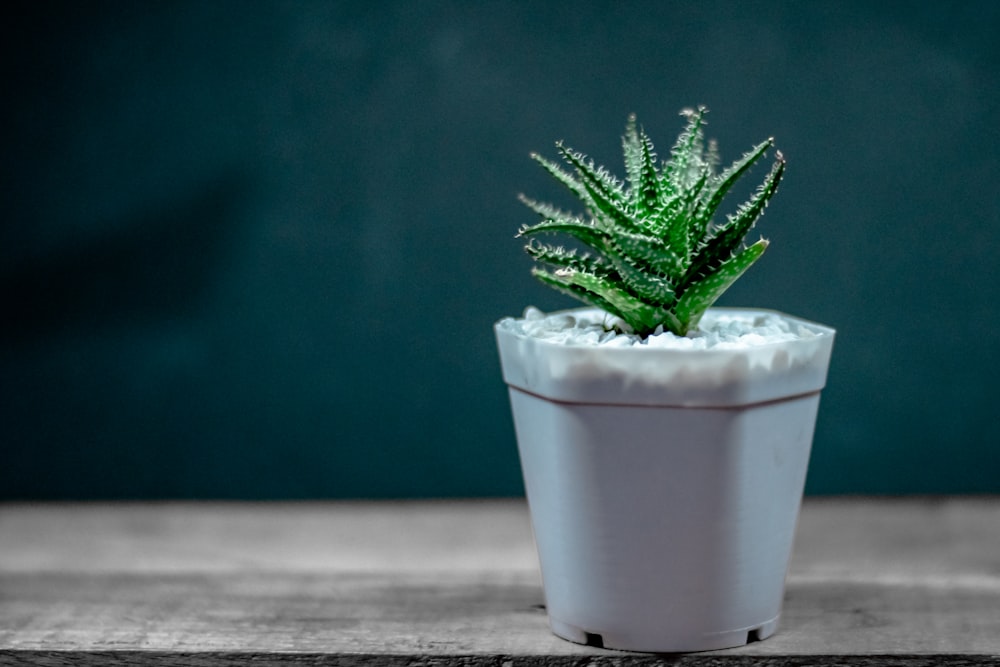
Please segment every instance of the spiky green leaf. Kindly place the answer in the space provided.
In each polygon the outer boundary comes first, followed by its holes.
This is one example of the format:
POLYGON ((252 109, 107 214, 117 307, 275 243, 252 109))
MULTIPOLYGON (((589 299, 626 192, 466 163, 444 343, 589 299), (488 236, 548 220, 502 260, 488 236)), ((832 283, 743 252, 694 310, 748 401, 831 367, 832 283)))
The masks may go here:
POLYGON ((660 207, 661 199, 659 176, 656 166, 656 156, 653 144, 645 132, 638 128, 635 115, 633 113, 629 118, 623 143, 625 149, 627 174, 630 186, 631 204, 635 208, 637 217, 641 219, 654 215, 660 207))
POLYGON ((609 244, 627 256, 639 262, 655 273, 664 275, 676 282, 682 274, 683 263, 679 257, 659 238, 642 234, 634 234, 626 232, 619 232, 608 239, 609 244))
POLYGON ((704 233, 724 198, 728 194, 732 187, 765 153, 773 144, 773 138, 760 143, 752 150, 746 153, 729 167, 717 176, 713 178, 706 189, 701 194, 693 217, 695 223, 692 227, 704 233))
POLYGON ((605 253, 621 279, 623 286, 628 291, 649 304, 659 306, 671 305, 675 299, 673 286, 666 276, 652 272, 640 262, 617 250, 613 245, 605 253))
POLYGON ((633 190, 638 190, 641 182, 643 169, 642 158, 642 146, 640 142, 636 114, 629 114, 626 125, 626 131, 622 138, 622 146, 627 179, 633 190))
POLYGON ((545 270, 536 267, 532 269, 532 275, 541 282, 558 291, 574 298, 586 304, 604 311, 623 319, 614 304, 595 293, 564 280, 545 270))
POLYGON ((627 200, 622 186, 607 172, 594 166, 584 155, 560 145, 558 148, 563 159, 575 169, 579 181, 587 191, 590 211, 593 216, 602 219, 611 225, 634 231, 639 231, 635 220, 627 210, 627 200))
POLYGON ((711 237, 707 239, 693 260, 689 269, 688 278, 712 272, 735 251, 760 217, 770 200, 776 192, 785 168, 785 161, 779 152, 776 160, 764 182, 759 186, 750 199, 739 207, 736 214, 728 216, 726 223, 718 228, 711 237))
POLYGON ((604 277, 581 271, 564 269, 549 275, 551 280, 568 287, 574 286, 598 297, 613 308, 611 312, 625 321, 636 331, 652 331, 659 324, 661 309, 643 302, 614 282, 604 277))
POLYGON ((585 186, 569 172, 565 170, 558 164, 545 158, 537 153, 533 153, 529 156, 542 166, 544 170, 550 174, 554 179, 561 183, 572 193, 586 204, 590 205, 590 196, 585 186))
POLYGON ((671 161, 664 171, 664 175, 671 185, 674 192, 681 193, 688 189, 693 170, 698 168, 702 160, 704 140, 703 118, 708 109, 700 107, 696 110, 685 110, 681 113, 689 119, 687 125, 680 135, 671 151, 671 161))
POLYGON ((523 225, 518 232, 518 237, 525 237, 545 233, 565 233, 590 246, 598 250, 605 245, 605 233, 589 222, 576 218, 567 218, 565 219, 547 219, 533 225, 523 225))
POLYGON ((575 249, 567 249, 561 246, 556 246, 532 240, 525 248, 529 255, 536 261, 555 267, 589 272, 598 275, 606 276, 614 269, 612 265, 602 257, 587 253, 582 253, 575 249))
POLYGON ((721 263, 715 271, 691 284, 678 301, 673 311, 684 328, 688 330, 696 326, 704 313, 764 252, 769 244, 766 240, 761 240, 746 248, 721 263))

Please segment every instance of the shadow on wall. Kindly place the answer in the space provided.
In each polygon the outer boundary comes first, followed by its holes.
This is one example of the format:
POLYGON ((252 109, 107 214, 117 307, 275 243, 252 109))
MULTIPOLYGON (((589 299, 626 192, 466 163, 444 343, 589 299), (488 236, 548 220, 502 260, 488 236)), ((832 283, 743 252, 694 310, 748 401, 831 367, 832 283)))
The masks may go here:
POLYGON ((167 320, 197 309, 219 266, 218 257, 235 225, 234 206, 246 189, 235 176, 202 185, 202 189, 163 208, 152 209, 98 228, 117 231, 57 250, 48 255, 0 268, 0 293, 7 295, 7 325, 1 330, 0 343, 11 346, 33 343, 74 330, 92 330, 131 324, 140 321, 167 320))

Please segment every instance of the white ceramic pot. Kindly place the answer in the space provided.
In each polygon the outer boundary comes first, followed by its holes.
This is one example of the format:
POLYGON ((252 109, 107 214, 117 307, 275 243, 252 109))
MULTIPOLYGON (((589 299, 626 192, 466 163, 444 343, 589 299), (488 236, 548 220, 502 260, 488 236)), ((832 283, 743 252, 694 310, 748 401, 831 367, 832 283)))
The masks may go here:
POLYGON ((526 336, 512 319, 503 320, 495 326, 505 381, 509 386, 519 450, 541 569, 550 624, 555 634, 572 641, 613 648, 657 652, 683 652, 733 647, 770 636, 777 626, 821 390, 824 385, 834 337, 831 328, 784 316, 814 335, 745 349, 676 350, 643 346, 626 348, 568 346, 526 336))

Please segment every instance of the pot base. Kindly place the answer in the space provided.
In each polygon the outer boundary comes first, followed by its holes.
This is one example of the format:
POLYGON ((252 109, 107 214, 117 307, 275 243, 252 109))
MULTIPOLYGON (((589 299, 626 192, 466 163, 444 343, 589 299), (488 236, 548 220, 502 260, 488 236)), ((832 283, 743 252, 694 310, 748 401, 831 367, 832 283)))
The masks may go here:
POLYGON ((576 643, 601 648, 642 652, 661 653, 680 653, 704 651, 738 647, 768 638, 777 631, 779 617, 774 618, 758 626, 697 636, 672 637, 664 635, 655 637, 630 635, 626 633, 603 633, 588 631, 550 616, 549 621, 552 632, 560 638, 576 643))

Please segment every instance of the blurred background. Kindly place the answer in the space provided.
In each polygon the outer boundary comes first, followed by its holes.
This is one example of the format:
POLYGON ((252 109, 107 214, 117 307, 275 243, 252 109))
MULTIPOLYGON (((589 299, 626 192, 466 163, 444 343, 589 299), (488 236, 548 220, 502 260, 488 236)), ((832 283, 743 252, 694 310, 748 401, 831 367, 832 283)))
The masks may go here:
POLYGON ((663 153, 683 126, 680 109, 703 104, 727 163, 770 135, 789 160, 786 180, 757 230, 773 242, 767 254, 723 299, 721 304, 771 307, 834 326, 839 332, 818 423, 807 489, 810 494, 1000 493, 1000 438, 996 433, 1000 283, 996 273, 1000 236, 1000 5, 992 2, 521 2, 229 1, 13 3, 0 23, 3 93, 0 243, 0 497, 8 499, 453 497, 518 495, 522 490, 511 419, 490 326, 530 304, 551 310, 576 304, 535 282, 514 231, 535 216, 516 201, 518 191, 558 202, 562 193, 527 156, 562 139, 621 174, 620 138, 627 115, 634 111, 663 153))

